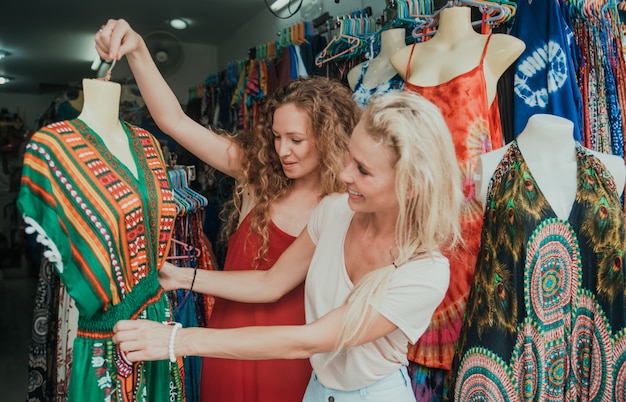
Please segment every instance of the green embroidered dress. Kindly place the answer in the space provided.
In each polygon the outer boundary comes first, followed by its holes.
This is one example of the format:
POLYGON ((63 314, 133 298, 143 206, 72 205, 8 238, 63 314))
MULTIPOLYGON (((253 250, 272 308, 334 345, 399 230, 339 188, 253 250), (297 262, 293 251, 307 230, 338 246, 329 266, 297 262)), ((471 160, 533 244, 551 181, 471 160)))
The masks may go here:
POLYGON ((161 150, 155 138, 145 130, 122 122, 137 166, 138 177, 134 176, 105 146, 100 137, 81 121, 76 119, 51 124, 36 132, 26 146, 18 206, 23 216, 29 233, 36 233, 38 241, 45 246, 45 255, 54 265, 69 293, 75 301, 79 312, 78 334, 74 344, 69 396, 69 401, 184 401, 181 379, 181 364, 167 361, 128 363, 112 341, 112 328, 119 319, 148 319, 162 322, 171 320, 170 304, 158 281, 157 272, 168 253, 172 227, 177 214, 161 150))

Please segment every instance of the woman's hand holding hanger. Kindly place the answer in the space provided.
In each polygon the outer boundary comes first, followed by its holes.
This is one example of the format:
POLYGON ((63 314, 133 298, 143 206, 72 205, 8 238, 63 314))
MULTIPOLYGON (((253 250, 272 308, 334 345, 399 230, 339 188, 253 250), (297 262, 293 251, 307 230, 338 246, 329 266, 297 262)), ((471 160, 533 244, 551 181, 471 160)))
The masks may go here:
POLYGON ((126 21, 122 19, 117 20, 109 19, 108 22, 99 29, 95 36, 96 49, 101 58, 108 60, 120 60, 124 55, 128 55, 138 50, 143 41, 140 35, 134 31, 126 21))
POLYGON ((184 269, 166 261, 158 272, 159 282, 162 288, 167 291, 182 289, 189 289, 194 271, 193 269, 184 269), (186 287, 183 282, 185 276, 189 276, 186 287))
POLYGON ((180 102, 159 71, 145 42, 141 35, 132 29, 128 22, 122 19, 115 20, 110 19, 98 31, 94 37, 97 51, 101 58, 108 60, 119 60, 125 55, 143 99, 156 123, 161 130, 173 138, 184 148, 192 151, 199 159, 216 169, 232 177, 240 177, 242 168, 240 147, 233 145, 233 141, 206 128, 189 117, 183 110, 180 102))

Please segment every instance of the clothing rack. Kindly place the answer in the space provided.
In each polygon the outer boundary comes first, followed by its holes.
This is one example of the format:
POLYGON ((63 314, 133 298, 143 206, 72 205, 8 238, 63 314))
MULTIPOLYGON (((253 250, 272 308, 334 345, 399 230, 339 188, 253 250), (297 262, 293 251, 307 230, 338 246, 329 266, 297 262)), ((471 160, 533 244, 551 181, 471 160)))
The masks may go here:
POLYGON ((194 165, 175 165, 171 167, 173 168, 171 169, 181 169, 186 172, 187 180, 188 183, 193 181, 196 180, 196 166, 194 165))
POLYGON ((324 12, 322 15, 316 18, 312 21, 314 28, 318 34, 322 34, 327 33, 327 40, 330 41, 331 37, 331 32, 332 28, 331 23, 334 19, 328 12, 324 12))
POLYGON ((416 23, 413 30, 412 36, 417 39, 422 38, 422 41, 425 36, 431 36, 436 32, 435 30, 438 23, 440 13, 447 8, 466 6, 475 7, 481 14, 482 18, 472 22, 472 26, 481 26, 481 31, 487 31, 510 20, 515 14, 516 8, 516 4, 509 1, 498 2, 474 0, 456 0, 449 1, 443 6, 431 14, 416 16, 416 23))
POLYGON ((375 36, 376 28, 376 21, 372 19, 372 10, 370 6, 366 8, 349 13, 336 18, 335 24, 332 28, 339 28, 339 32, 329 40, 327 46, 315 56, 315 64, 319 67, 332 60, 341 60, 362 54, 364 49, 367 48, 371 37, 375 36))
POLYGON ((318 28, 324 25, 332 19, 332 18, 329 13, 330 12, 324 12, 323 14, 316 18, 312 20, 313 24, 315 28, 318 28))

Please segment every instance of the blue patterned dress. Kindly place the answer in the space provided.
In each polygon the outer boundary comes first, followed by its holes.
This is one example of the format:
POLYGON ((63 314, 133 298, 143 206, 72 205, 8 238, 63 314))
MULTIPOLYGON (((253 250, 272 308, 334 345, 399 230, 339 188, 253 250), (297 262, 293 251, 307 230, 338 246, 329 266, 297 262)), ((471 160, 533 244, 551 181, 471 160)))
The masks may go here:
POLYGON ((538 187, 514 140, 501 161, 491 180, 488 194, 479 256, 452 372, 451 400, 460 401, 490 400, 499 401, 568 401, 580 400, 603 401, 626 401, 626 327, 625 282, 623 259, 625 244, 624 218, 614 180, 600 161, 577 143, 578 182, 576 198, 567 220, 559 219, 538 187))
POLYGON ((363 84, 363 80, 369 64, 369 60, 362 63, 361 70, 352 95, 353 100, 362 108, 364 109, 371 98, 377 94, 382 94, 396 90, 402 90, 404 85, 404 80, 397 74, 373 88, 368 87, 363 84))
POLYGON ((516 61, 514 81, 514 135, 517 136, 524 128, 530 116, 540 113, 552 114, 566 118, 574 123, 574 138, 581 142, 583 137, 583 103, 577 80, 577 69, 575 53, 577 49, 574 40, 572 31, 567 24, 558 1, 519 1, 510 34, 524 41, 526 48, 516 61))

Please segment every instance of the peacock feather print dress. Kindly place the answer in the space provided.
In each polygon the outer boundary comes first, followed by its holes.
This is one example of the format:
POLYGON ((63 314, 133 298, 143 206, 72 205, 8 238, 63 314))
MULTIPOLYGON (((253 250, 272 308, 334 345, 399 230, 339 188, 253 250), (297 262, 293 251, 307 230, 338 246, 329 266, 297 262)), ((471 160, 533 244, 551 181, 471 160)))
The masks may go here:
POLYGON ((625 281, 623 261, 625 246, 624 217, 614 179, 598 158, 577 143, 577 194, 567 220, 558 218, 536 183, 514 140, 492 176, 488 191, 480 250, 452 372, 449 400, 462 401, 488 400, 525 401, 571 401, 576 400, 605 401, 626 400, 626 326, 625 281))

